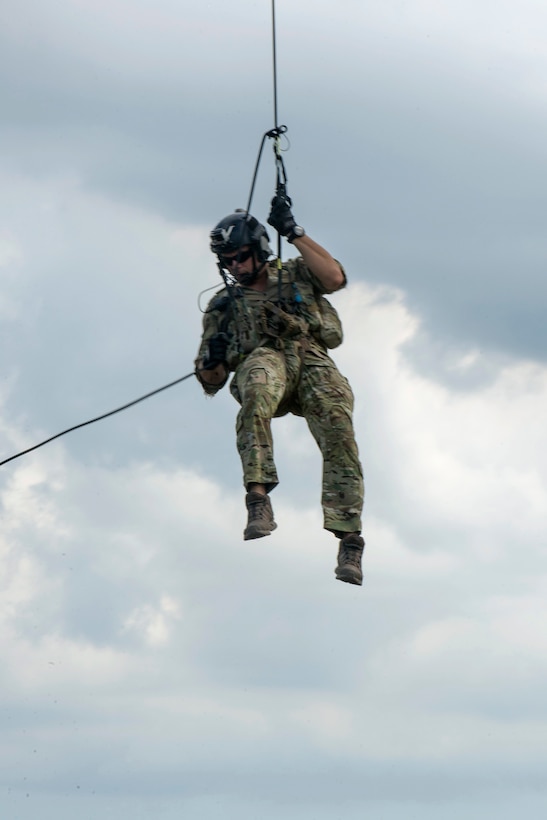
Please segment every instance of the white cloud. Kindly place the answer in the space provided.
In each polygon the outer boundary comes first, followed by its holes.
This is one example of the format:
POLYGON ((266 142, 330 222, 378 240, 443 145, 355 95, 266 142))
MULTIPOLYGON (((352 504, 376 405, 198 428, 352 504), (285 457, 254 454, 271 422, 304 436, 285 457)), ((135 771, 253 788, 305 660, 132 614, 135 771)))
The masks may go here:
MULTIPOLYGON (((87 753, 92 758, 115 732, 114 754, 127 744, 126 770, 141 778, 171 765, 268 770, 281 752, 297 769, 344 761, 350 766, 397 761, 398 765, 486 760, 493 766, 515 764, 514 737, 518 742, 518 756, 535 760, 544 752, 542 690, 545 669, 540 630, 546 614, 542 596, 547 582, 539 561, 544 519, 546 478, 541 457, 547 376, 540 368, 519 362, 501 371, 493 383, 470 392, 456 392, 416 374, 405 356, 405 344, 420 327, 399 293, 353 286, 335 298, 345 319, 347 341, 336 357, 354 385, 357 401, 356 420, 364 462, 373 475, 366 525, 365 587, 356 590, 333 580, 335 542, 321 530, 320 509, 281 484, 273 498, 280 530, 261 542, 241 542, 243 515, 242 488, 218 482, 206 440, 203 444, 203 473, 147 461, 122 467, 81 464, 58 442, 14 464, 4 476, 2 563, 5 600, 1 648, 9 673, 3 684, 12 706, 23 696, 37 708, 45 693, 55 691, 60 714, 68 714, 91 687, 98 699, 81 718, 96 724, 95 739, 87 753), (522 508, 519 518, 507 517, 508 505, 516 499, 522 508)), ((296 468, 290 427, 302 420, 278 421, 278 453, 287 473, 296 468)), ((318 466, 313 439, 299 437, 297 461, 313 472, 318 466)), ((62 756, 68 740, 52 718, 49 731, 62 756)), ((81 761, 85 751, 76 745, 70 753, 81 761)))
MULTIPOLYGON (((529 362, 514 362, 500 370, 492 384, 468 391, 455 391, 415 373, 403 346, 419 328, 414 318, 409 315, 399 295, 355 286, 339 297, 346 322, 349 342, 338 357, 358 391, 357 428, 365 433, 364 460, 372 464, 374 474, 383 473, 382 489, 388 494, 381 499, 384 522, 387 506, 395 524, 411 525, 418 519, 431 536, 415 546, 418 550, 444 546, 487 561, 514 550, 517 542, 534 554, 542 545, 547 522, 547 478, 545 462, 539 455, 547 445, 543 415, 547 406, 547 370, 529 362)), ((372 485, 371 514, 377 516, 372 485)))
POLYGON ((181 618, 179 602, 170 596, 164 594, 156 606, 146 604, 136 608, 127 616, 123 625, 123 631, 134 632, 143 638, 144 643, 152 647, 165 645, 169 642, 170 634, 176 623, 181 618))
MULTIPOLYGON (((427 646, 443 624, 465 625, 476 632, 476 619, 483 617, 476 574, 487 574, 496 562, 495 578, 516 572, 517 594, 526 598, 539 575, 529 576, 519 565, 524 550, 536 567, 545 523, 545 476, 540 454, 545 435, 536 404, 545 405, 547 378, 539 368, 520 363, 500 372, 495 384, 469 393, 453 392, 414 373, 404 354, 404 343, 418 327, 399 295, 354 286, 338 298, 347 328, 347 344, 337 357, 353 384, 357 398, 356 421, 365 467, 370 463, 373 475, 383 474, 382 486, 372 486, 365 524, 367 545, 368 594, 376 594, 370 584, 408 586, 403 606, 411 606, 413 583, 422 591, 444 584, 451 595, 471 578, 470 612, 463 616, 438 616, 436 595, 409 638, 413 647, 427 646), (508 513, 517 502, 522 513, 513 519, 508 513)), ((201 601, 195 611, 189 601, 198 602, 203 584, 222 596, 222 578, 234 560, 244 575, 235 580, 238 588, 256 579, 261 590, 273 585, 286 595, 315 599, 314 591, 302 589, 306 577, 323 586, 328 576, 330 595, 348 594, 348 589, 331 581, 336 547, 330 536, 321 532, 319 505, 302 507, 297 497, 287 497, 283 482, 273 498, 280 530, 260 544, 240 543, 244 512, 239 482, 229 491, 215 483, 213 466, 207 478, 181 468, 164 470, 151 463, 121 468, 80 466, 54 444, 37 455, 15 464, 3 493, 5 546, 13 553, 20 538, 25 545, 13 577, 19 579, 12 606, 43 596, 51 559, 67 552, 74 561, 76 543, 84 565, 93 570, 93 585, 99 595, 102 583, 113 584, 113 595, 119 596, 123 577, 136 594, 136 603, 119 601, 110 636, 130 634, 150 646, 170 646, 179 628, 199 638, 189 621, 191 611, 200 613, 202 629, 207 623, 201 601)), ((292 439, 279 421, 279 457, 290 471, 294 458, 292 439)), ((272 642, 291 639, 282 622, 272 622, 263 633, 272 642)), ((299 458, 317 462, 313 439, 299 439, 299 458)), ((487 584, 485 602, 499 600, 487 584)), ((56 629, 64 629, 61 603, 56 629)), ((67 575, 55 585, 70 583, 67 575)))

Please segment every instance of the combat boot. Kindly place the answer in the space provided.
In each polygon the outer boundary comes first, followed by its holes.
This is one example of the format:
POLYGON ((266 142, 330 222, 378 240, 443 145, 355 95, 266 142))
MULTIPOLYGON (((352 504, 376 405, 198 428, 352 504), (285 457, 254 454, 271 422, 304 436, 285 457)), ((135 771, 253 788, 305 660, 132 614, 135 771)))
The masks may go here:
POLYGON ((248 520, 246 529, 244 531, 244 540, 250 540, 270 535, 273 530, 277 527, 273 517, 273 512, 269 496, 254 492, 248 492, 245 499, 248 512, 248 520))
POLYGON ((335 572, 337 579, 348 583, 358 585, 362 585, 363 578, 361 566, 361 560, 365 544, 364 539, 355 533, 351 533, 346 535, 341 539, 338 554, 338 563, 335 572))

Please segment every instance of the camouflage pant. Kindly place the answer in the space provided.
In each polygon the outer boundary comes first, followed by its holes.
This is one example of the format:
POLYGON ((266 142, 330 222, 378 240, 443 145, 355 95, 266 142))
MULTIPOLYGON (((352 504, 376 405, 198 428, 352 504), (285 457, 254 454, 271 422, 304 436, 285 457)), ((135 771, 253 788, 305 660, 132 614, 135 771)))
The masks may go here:
POLYGON ((273 443, 271 431, 271 419, 289 412, 304 416, 323 456, 322 502, 325 529, 335 532, 349 532, 360 531, 364 493, 363 476, 352 423, 353 395, 347 380, 341 375, 333 361, 326 356, 317 359, 318 364, 303 363, 298 355, 267 348, 256 348, 237 368, 230 390, 241 405, 237 420, 237 447, 242 462, 244 483, 247 489, 251 483, 265 484, 269 492, 278 484, 278 478, 273 456, 273 443))

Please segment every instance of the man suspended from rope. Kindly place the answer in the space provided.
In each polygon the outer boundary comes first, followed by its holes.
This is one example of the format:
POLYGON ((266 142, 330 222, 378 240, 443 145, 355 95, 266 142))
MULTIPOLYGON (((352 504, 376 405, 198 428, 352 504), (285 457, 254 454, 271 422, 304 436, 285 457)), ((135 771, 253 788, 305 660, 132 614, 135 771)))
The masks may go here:
POLYGON ((276 527, 269 494, 279 482, 273 456, 271 418, 291 413, 304 417, 323 455, 322 503, 325 527, 340 540, 335 578, 353 584, 362 584, 361 560, 365 541, 360 535, 364 491, 362 472, 352 423, 353 395, 350 386, 326 351, 343 341, 339 315, 323 296, 346 286, 346 275, 340 264, 297 225, 291 210, 292 202, 283 189, 278 190, 267 222, 298 249, 300 256, 284 263, 269 260, 272 253, 266 228, 245 211, 237 211, 221 220, 211 233, 211 249, 216 256, 226 287, 210 301, 204 316, 202 338, 196 363, 196 374, 207 394, 213 395, 224 386, 233 371, 230 391, 240 405, 236 428, 238 451, 242 462, 248 520, 243 539, 248 540, 268 536, 276 527))

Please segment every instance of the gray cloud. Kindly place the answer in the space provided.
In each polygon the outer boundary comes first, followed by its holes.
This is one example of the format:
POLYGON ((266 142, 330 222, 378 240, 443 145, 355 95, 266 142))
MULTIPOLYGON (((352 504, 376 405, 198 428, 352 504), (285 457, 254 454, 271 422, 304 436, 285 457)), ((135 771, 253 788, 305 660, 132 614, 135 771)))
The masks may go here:
MULTIPOLYGON (((292 148, 287 157, 291 187, 300 218, 340 252, 353 276, 403 286, 433 337, 445 339, 449 346, 467 345, 543 360, 546 346, 542 319, 545 299, 541 213, 545 210, 545 195, 540 183, 545 159, 545 118, 534 75, 540 67, 526 52, 526 34, 509 38, 500 17, 493 31, 479 10, 453 14, 452 27, 433 16, 428 24, 410 11, 405 23, 389 15, 356 17, 353 30, 341 9, 311 25, 319 52, 328 49, 344 57, 335 61, 300 59, 309 47, 282 16, 280 23, 280 79, 281 117, 289 123, 292 148), (302 113, 302 89, 307 103, 302 113)), ((7 68, 4 151, 17 164, 36 173, 73 172, 89 187, 163 213, 168 218, 207 224, 246 199, 260 133, 269 126, 272 98, 267 23, 254 5, 241 27, 222 14, 213 30, 186 8, 182 16, 167 5, 153 14, 145 5, 134 10, 129 23, 118 10, 84 14, 85 27, 73 13, 60 17, 36 3, 37 21, 16 15, 6 29, 3 51, 7 68), (235 28, 240 32, 244 48, 230 48, 235 28)), ((257 191, 256 208, 263 219, 274 178, 265 165, 257 191)), ((546 23, 536 9, 527 35, 546 23)))

